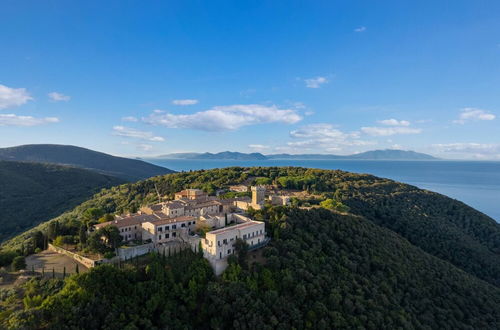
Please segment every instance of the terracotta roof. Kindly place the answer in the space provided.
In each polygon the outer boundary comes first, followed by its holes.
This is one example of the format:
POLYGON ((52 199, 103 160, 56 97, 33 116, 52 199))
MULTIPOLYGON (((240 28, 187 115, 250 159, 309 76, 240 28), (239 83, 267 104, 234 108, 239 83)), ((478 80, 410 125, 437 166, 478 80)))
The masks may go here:
POLYGON ((186 209, 194 209, 211 206, 215 206, 222 205, 222 203, 218 201, 214 200, 205 202, 201 203, 197 203, 192 205, 187 206, 186 209))
POLYGON ((109 225, 115 226, 119 228, 124 227, 140 224, 144 222, 157 220, 158 218, 152 215, 142 214, 138 215, 135 215, 123 218, 124 219, 118 219, 111 221, 94 225, 95 228, 97 229, 108 226, 109 225))
POLYGON ((161 225, 173 223, 189 221, 193 221, 197 219, 196 218, 192 216, 179 216, 181 217, 170 218, 160 219, 153 221, 148 221, 156 226, 161 225))
POLYGON ((263 222, 252 221, 248 221, 243 223, 232 226, 226 227, 212 231, 206 233, 208 234, 212 234, 216 235, 220 234, 234 230, 244 229, 245 228, 258 225, 261 224, 263 224, 263 222))

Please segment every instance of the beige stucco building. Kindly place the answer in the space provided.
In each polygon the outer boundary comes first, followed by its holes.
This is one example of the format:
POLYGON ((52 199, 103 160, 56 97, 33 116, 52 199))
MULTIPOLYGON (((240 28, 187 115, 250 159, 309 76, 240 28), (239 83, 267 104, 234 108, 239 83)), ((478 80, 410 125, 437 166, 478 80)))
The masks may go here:
POLYGON ((226 258, 230 255, 235 253, 234 249, 234 245, 237 239, 242 239, 248 244, 249 248, 259 245, 265 241, 266 234, 264 222, 250 220, 239 224, 218 229, 207 233, 205 239, 201 239, 202 247, 204 251, 204 255, 208 260, 213 259, 214 260, 226 258))
POLYGON ((143 240, 150 240, 156 246, 160 244, 178 239, 178 240, 182 240, 196 227, 197 218, 190 216, 182 216, 174 218, 166 218, 142 223, 142 234, 143 240))

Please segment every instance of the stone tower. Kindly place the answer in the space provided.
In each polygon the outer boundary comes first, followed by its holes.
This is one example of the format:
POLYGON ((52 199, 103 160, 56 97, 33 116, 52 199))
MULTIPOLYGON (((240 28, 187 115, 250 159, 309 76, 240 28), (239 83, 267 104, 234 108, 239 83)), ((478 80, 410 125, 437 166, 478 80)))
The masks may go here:
POLYGON ((253 186, 251 187, 252 195, 252 204, 255 205, 263 205, 265 198, 265 194, 266 190, 264 186, 253 186))

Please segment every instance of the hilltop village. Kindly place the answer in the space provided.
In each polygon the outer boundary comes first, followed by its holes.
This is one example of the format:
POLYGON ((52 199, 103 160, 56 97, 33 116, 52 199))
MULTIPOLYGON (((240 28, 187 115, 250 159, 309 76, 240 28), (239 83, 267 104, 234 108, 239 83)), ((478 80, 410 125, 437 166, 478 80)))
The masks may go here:
MULTIPOLYGON (((251 197, 247 196, 223 199, 216 196, 210 196, 201 189, 186 189, 174 194, 174 199, 144 206, 136 214, 116 215, 114 220, 94 225, 93 229, 97 230, 110 226, 116 227, 126 246, 118 248, 118 258, 127 259, 153 251, 163 253, 167 249, 182 247, 189 247, 196 251, 202 248, 204 257, 210 262, 216 274, 221 274, 227 265, 227 258, 235 252, 235 243, 239 238, 247 244, 249 250, 255 250, 267 244, 269 239, 266 235, 264 222, 253 220, 247 216, 246 211, 250 209, 258 210, 262 208, 266 201, 274 205, 290 205, 290 196, 274 193, 266 194, 266 186, 251 186, 251 197)), ((230 191, 242 193, 250 190, 246 185, 230 186, 230 191)))

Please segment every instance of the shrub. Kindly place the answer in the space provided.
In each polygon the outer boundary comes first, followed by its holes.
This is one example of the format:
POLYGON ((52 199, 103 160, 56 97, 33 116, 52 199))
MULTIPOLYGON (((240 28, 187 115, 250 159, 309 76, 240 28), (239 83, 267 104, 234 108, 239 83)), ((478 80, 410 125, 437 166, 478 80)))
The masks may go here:
POLYGON ((66 244, 74 244, 75 240, 74 241, 74 236, 69 235, 66 235, 62 236, 58 236, 54 239, 53 243, 58 246, 62 246, 66 244))
POLYGON ((17 256, 13 259, 12 264, 13 271, 14 270, 16 271, 26 268, 26 264, 25 259, 23 256, 17 256))
POLYGON ((113 258, 115 255, 115 253, 113 252, 107 252, 103 254, 104 258, 109 259, 113 258))

